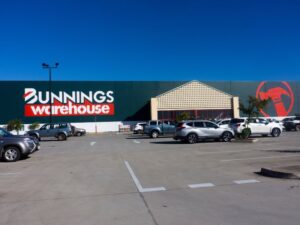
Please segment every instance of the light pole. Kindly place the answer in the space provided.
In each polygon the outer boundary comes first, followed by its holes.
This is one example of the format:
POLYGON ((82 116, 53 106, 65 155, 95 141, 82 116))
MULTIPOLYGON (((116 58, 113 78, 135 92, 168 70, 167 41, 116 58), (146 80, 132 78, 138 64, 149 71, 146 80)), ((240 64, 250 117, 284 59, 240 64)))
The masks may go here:
POLYGON ((44 69, 48 69, 49 73, 49 91, 50 107, 50 116, 49 120, 51 120, 48 122, 52 123, 52 69, 54 69, 58 67, 59 63, 57 62, 52 66, 48 65, 50 64, 42 63, 42 68, 44 69))

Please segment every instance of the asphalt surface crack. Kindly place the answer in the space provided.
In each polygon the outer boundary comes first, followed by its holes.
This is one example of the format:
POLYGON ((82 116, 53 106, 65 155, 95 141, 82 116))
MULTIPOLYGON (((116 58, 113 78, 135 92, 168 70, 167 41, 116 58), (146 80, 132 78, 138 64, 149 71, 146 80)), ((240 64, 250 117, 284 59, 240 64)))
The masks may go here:
POLYGON ((144 196, 140 191, 139 194, 148 212, 152 219, 154 224, 157 225, 159 225, 157 221, 154 216, 154 215, 149 207, 149 206, 144 196))

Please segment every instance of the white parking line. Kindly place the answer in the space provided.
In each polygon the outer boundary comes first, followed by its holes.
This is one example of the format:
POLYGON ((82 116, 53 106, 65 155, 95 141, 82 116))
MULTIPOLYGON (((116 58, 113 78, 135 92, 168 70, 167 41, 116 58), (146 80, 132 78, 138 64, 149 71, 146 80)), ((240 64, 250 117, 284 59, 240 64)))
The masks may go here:
POLYGON ((222 151, 216 151, 204 152, 200 152, 196 154, 199 155, 204 155, 215 154, 219 154, 234 153, 241 153, 251 151, 257 151, 253 149, 249 149, 247 150, 238 150, 222 151))
POLYGON ((0 173, 0 176, 4 176, 17 175, 21 173, 0 173))
POLYGON ((133 140, 134 143, 138 144, 142 143, 141 142, 137 140, 133 140))
POLYGON ((96 144, 96 142, 91 142, 90 145, 92 146, 96 144))
POLYGON ((266 159, 281 158, 297 157, 300 157, 300 155, 290 155, 286 156, 277 156, 261 157, 246 158, 230 159, 221 160, 221 162, 239 161, 248 160, 253 160, 266 159))
POLYGON ((140 182, 134 173, 131 167, 130 168, 130 164, 126 161, 125 160, 125 164, 135 184, 139 192, 143 193, 146 192, 164 191, 167 190, 163 187, 159 187, 147 188, 143 188, 140 182))
POLYGON ((198 188, 215 187, 213 186, 216 186, 212 183, 202 183, 198 184, 192 184, 188 185, 189 187, 193 189, 198 188))
POLYGON ((246 184, 255 183, 259 183, 260 181, 254 179, 250 179, 248 180, 237 180, 233 182, 236 184, 246 184))

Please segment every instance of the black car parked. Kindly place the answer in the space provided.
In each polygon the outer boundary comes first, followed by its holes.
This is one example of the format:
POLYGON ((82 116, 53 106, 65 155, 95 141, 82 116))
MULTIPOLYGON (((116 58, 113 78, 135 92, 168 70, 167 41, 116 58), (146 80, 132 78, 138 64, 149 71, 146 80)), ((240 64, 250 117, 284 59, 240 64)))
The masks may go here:
POLYGON ((86 130, 82 128, 78 128, 72 125, 71 124, 72 135, 75 136, 82 136, 86 134, 86 130))
POLYGON ((40 148, 39 140, 35 138, 27 136, 15 135, 12 134, 2 128, 0 128, 0 157, 4 160, 8 162, 13 162, 18 160, 29 155, 36 151, 40 148))
POLYGON ((284 121, 283 122, 283 126, 284 126, 286 131, 292 131, 290 130, 300 131, 300 116, 295 116, 297 117, 290 118, 284 121))

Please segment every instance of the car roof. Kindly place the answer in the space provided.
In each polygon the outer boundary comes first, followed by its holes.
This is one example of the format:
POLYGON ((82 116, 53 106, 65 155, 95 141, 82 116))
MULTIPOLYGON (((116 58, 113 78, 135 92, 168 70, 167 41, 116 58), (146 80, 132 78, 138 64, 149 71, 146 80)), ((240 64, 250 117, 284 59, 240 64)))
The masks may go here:
POLYGON ((215 123, 215 122, 207 120, 187 120, 183 121, 180 122, 184 123, 195 122, 208 122, 215 123))

